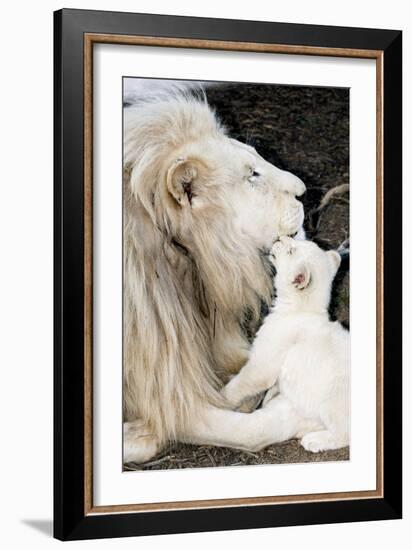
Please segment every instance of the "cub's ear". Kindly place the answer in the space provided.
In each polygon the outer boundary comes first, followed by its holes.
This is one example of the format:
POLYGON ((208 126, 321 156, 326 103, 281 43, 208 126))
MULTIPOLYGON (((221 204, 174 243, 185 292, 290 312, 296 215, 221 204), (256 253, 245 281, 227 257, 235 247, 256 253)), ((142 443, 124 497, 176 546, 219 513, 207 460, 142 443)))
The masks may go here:
POLYGON ((167 175, 167 187, 169 192, 178 203, 183 206, 185 203, 191 205, 193 200, 196 196, 196 189, 198 186, 198 182, 201 175, 205 168, 203 164, 197 159, 178 158, 171 166, 168 170, 167 175))
POLYGON ((341 257, 339 253, 337 251, 333 250, 326 251, 329 261, 335 275, 338 270, 341 263, 341 257))
POLYGON ((292 283, 295 288, 299 290, 302 290, 307 287, 310 282, 311 278, 311 274, 308 266, 304 264, 300 264, 294 271, 292 277, 292 283))

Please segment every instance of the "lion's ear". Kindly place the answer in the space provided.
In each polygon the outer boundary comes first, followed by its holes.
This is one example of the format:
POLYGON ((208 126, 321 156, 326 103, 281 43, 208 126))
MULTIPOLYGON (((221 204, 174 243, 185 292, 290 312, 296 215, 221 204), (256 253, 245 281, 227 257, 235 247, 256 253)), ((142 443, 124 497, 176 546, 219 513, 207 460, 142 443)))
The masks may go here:
POLYGON ((197 160, 193 159, 178 158, 167 171, 167 188, 170 193, 178 203, 182 205, 186 202, 191 205, 193 200, 196 195, 195 188, 203 167, 201 163, 197 160))

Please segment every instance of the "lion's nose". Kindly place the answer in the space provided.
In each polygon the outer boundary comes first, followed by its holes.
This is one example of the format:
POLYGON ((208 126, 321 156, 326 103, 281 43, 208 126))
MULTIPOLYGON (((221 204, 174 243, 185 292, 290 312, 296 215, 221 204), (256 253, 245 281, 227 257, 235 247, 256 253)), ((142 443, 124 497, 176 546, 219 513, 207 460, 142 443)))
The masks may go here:
POLYGON ((296 191, 295 196, 299 196, 303 195, 306 191, 306 187, 304 183, 299 177, 295 176, 294 175, 295 181, 296 191))
POLYGON ((295 196, 300 196, 304 194, 306 190, 306 187, 304 183, 300 178, 289 172, 286 174, 288 175, 286 185, 290 187, 290 190, 287 189, 285 190, 289 192, 295 196))
POLYGON ((286 192, 294 196, 300 196, 306 191, 306 187, 301 179, 290 172, 276 169, 275 176, 275 184, 277 188, 281 191, 286 192))

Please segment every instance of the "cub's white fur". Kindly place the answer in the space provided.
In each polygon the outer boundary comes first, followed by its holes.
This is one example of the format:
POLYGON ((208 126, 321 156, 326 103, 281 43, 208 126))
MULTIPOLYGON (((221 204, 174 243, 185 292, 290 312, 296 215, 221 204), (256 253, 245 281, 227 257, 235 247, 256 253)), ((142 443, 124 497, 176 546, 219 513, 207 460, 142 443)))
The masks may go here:
POLYGON ((262 300, 268 302, 271 294, 271 279, 262 259, 261 249, 270 249, 276 237, 301 231, 303 207, 295 198, 306 190, 299 178, 268 163, 251 147, 229 138, 206 102, 183 94, 162 95, 161 99, 144 102, 124 110, 124 454, 124 461, 146 461, 171 440, 245 448, 260 448, 278 438, 271 410, 245 414, 228 410, 219 390, 231 375, 237 373, 247 360, 249 345, 241 326, 246 311, 253 324, 259 319, 262 300))
POLYGON ((349 400, 350 350, 349 332, 338 323, 329 321, 327 309, 330 301, 331 285, 340 263, 340 255, 334 251, 325 252, 314 243, 307 241, 300 242, 283 236, 272 248, 271 256, 276 269, 275 284, 277 295, 270 313, 256 336, 248 361, 239 374, 232 379, 224 389, 225 396, 235 406, 239 406, 246 397, 272 387, 264 403, 264 407, 280 411, 278 422, 283 424, 283 435, 279 429, 280 436, 285 438, 302 437, 301 445, 307 450, 315 452, 348 446, 350 421, 349 400), (277 393, 273 400, 268 398, 277 393))

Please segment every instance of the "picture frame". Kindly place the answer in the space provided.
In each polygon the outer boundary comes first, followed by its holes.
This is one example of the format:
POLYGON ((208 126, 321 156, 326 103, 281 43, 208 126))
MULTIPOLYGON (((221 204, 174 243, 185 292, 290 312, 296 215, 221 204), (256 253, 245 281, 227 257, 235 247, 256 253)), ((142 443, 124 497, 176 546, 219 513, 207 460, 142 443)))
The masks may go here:
POLYGON ((61 540, 132 536, 391 519, 401 518, 402 512, 402 241, 402 31, 214 19, 64 9, 54 13, 54 140, 54 293, 54 536, 61 540), (129 505, 95 506, 93 500, 93 302, 93 104, 93 47, 100 43, 214 51, 254 52, 355 59, 373 59, 376 64, 376 308, 377 315, 376 348, 376 486, 375 490, 321 494, 254 497, 129 505))

